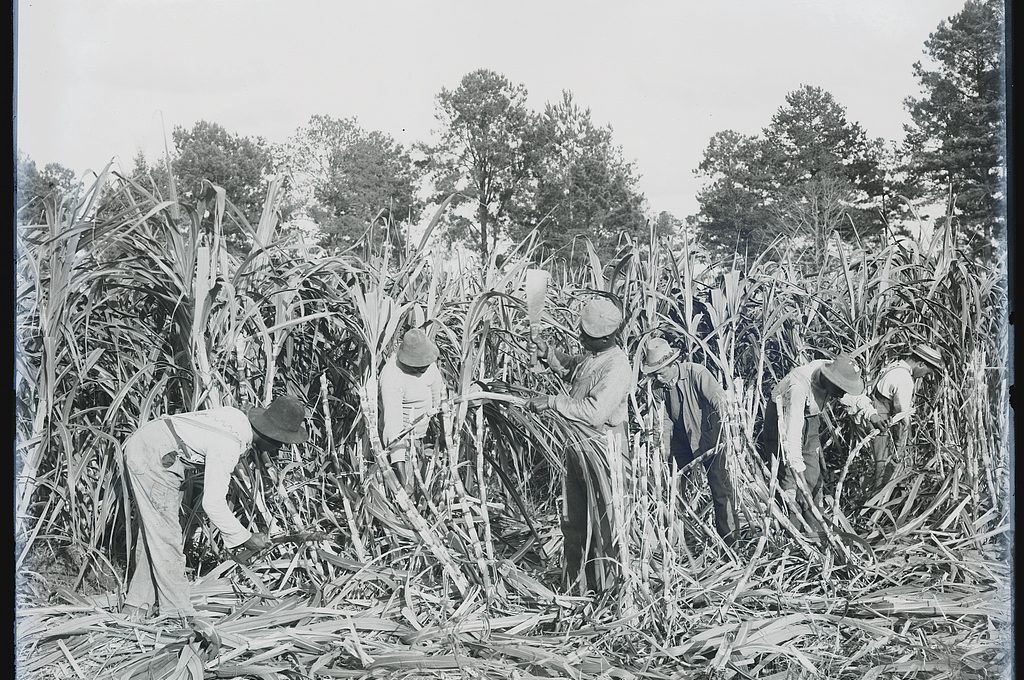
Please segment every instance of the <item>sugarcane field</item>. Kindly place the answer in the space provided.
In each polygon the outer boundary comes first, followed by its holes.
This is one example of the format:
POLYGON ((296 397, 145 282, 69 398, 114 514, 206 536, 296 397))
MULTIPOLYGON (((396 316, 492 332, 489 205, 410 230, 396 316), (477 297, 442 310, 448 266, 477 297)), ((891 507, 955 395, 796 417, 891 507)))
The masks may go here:
MULTIPOLYGON (((1014 670, 1012 442, 1002 99, 994 100, 988 175, 960 174, 925 118, 954 108, 915 62, 924 98, 909 103, 903 150, 889 159, 823 88, 802 85, 769 103, 778 110, 757 132, 720 131, 684 169, 703 181, 688 220, 657 212, 619 142, 629 123, 601 127, 567 89, 538 112, 526 108, 526 88, 484 68, 436 96, 437 144, 404 144, 349 119, 315 115, 283 145, 237 135, 206 121, 161 132, 158 153, 110 161, 81 174, 18 154, 15 284, 14 674, 20 680, 543 679, 573 680, 1011 678, 1014 670)), ((920 9, 925 51, 939 64, 969 36, 995 55, 985 86, 1002 98, 1001 3, 955 0, 949 12, 920 9)), ((23 6, 25 46, 33 10, 23 6)))

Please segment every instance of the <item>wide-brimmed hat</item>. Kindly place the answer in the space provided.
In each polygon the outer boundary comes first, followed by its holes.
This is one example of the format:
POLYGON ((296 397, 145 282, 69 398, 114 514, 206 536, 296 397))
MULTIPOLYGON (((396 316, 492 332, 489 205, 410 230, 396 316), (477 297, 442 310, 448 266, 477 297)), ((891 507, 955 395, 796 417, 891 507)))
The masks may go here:
POLYGON ((677 359, 680 354, 679 349, 672 347, 664 338, 655 338, 648 342, 644 355, 642 359, 640 369, 643 374, 650 374, 658 371, 677 359))
POLYGON ((864 393, 864 385, 861 375, 861 371, 849 355, 843 354, 823 365, 820 371, 825 378, 848 394, 856 396, 864 393))
POLYGON ((597 297, 587 301, 581 310, 580 323, 582 330, 589 336, 595 338, 603 338, 616 332, 619 328, 623 319, 622 313, 617 305, 609 299, 604 297, 597 297))
POLYGON ((911 354, 935 369, 940 371, 944 369, 944 363, 941 354, 938 349, 926 344, 921 343, 914 346, 911 350, 911 354))
POLYGON ((302 443, 308 440, 309 435, 303 423, 306 416, 306 409, 302 402, 291 396, 282 396, 274 399, 267 408, 254 407, 249 409, 247 413, 251 426, 263 436, 280 442, 293 444, 302 443))
POLYGON ((418 328, 412 328, 405 332, 399 348, 397 356, 398 361, 407 366, 415 368, 420 368, 428 366, 438 358, 439 354, 438 347, 426 335, 424 331, 418 328))

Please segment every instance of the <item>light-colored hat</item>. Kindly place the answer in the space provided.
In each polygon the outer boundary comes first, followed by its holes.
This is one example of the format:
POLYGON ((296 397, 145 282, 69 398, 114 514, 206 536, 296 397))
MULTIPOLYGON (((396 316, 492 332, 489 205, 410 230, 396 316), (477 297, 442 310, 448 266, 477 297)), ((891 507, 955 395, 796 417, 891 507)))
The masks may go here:
POLYGON ((944 369, 944 364, 941 353, 935 348, 926 344, 916 344, 911 351, 912 355, 920 359, 935 369, 940 371, 944 369))
POLYGON ((580 325, 583 331, 589 336, 595 338, 602 338, 617 332, 623 320, 622 312, 610 299, 603 297, 597 297, 587 301, 581 311, 580 325))
POLYGON ((644 356, 641 362, 641 372, 646 375, 658 371, 677 359, 680 355, 680 351, 676 348, 673 348, 664 338, 655 338, 648 342, 644 356))
POLYGON ((277 441, 285 443, 302 443, 308 440, 309 436, 303 422, 306 416, 306 409, 302 402, 291 396, 281 396, 273 400, 267 408, 254 407, 248 410, 247 415, 252 427, 262 435, 277 441))
POLYGON ((855 396, 862 394, 865 388, 861 375, 861 370, 853 361, 849 355, 843 354, 823 366, 820 370, 825 378, 848 394, 855 396))
POLYGON ((423 330, 416 328, 410 328, 404 335, 397 354, 397 360, 408 367, 419 368, 428 366, 438 358, 439 351, 435 343, 428 338, 423 330))

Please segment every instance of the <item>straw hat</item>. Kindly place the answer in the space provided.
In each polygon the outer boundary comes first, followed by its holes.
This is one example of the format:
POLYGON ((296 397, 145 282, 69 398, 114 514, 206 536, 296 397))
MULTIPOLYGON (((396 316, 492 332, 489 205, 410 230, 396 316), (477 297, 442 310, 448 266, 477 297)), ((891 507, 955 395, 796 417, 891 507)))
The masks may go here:
POLYGON ((648 342, 641 364, 641 372, 646 375, 658 371, 677 359, 681 353, 677 348, 673 348, 664 338, 655 338, 648 342))
POLYGON ((939 371, 944 370, 944 365, 941 353, 935 348, 926 344, 918 344, 912 348, 911 352, 912 356, 920 359, 933 368, 939 371))
POLYGON ((622 311, 610 299, 603 297, 589 299, 582 308, 580 322, 583 331, 589 336, 595 338, 603 338, 616 332, 621 324, 623 319, 622 311))
POLYGON ((398 361, 407 366, 417 368, 428 366, 438 358, 439 351, 436 345, 426 336, 425 332, 418 328, 411 328, 404 334, 397 356, 398 361))
POLYGON ((826 364, 820 369, 822 374, 825 378, 848 394, 856 396, 864 393, 864 385, 859 367, 854 363, 849 355, 843 354, 838 356, 832 361, 826 364))
POLYGON ((267 408, 253 407, 248 410, 247 415, 252 427, 262 435, 280 442, 293 444, 302 443, 308 440, 309 436, 303 422, 306 416, 305 406, 298 399, 288 396, 283 396, 274 399, 267 408))

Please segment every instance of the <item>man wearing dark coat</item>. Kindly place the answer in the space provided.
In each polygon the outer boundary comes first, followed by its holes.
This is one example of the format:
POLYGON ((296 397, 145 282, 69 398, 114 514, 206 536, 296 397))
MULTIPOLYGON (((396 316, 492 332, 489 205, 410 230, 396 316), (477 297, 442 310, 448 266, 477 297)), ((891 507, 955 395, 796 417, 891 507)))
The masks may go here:
POLYGON ((734 510, 732 485, 726 465, 726 457, 722 439, 724 414, 726 409, 725 391, 708 369, 699 364, 679 361, 680 353, 661 337, 649 341, 641 366, 641 372, 653 378, 656 385, 656 395, 665 407, 666 437, 670 443, 670 458, 676 469, 682 469, 701 455, 712 496, 716 530, 727 544, 734 542, 737 522, 734 510))

